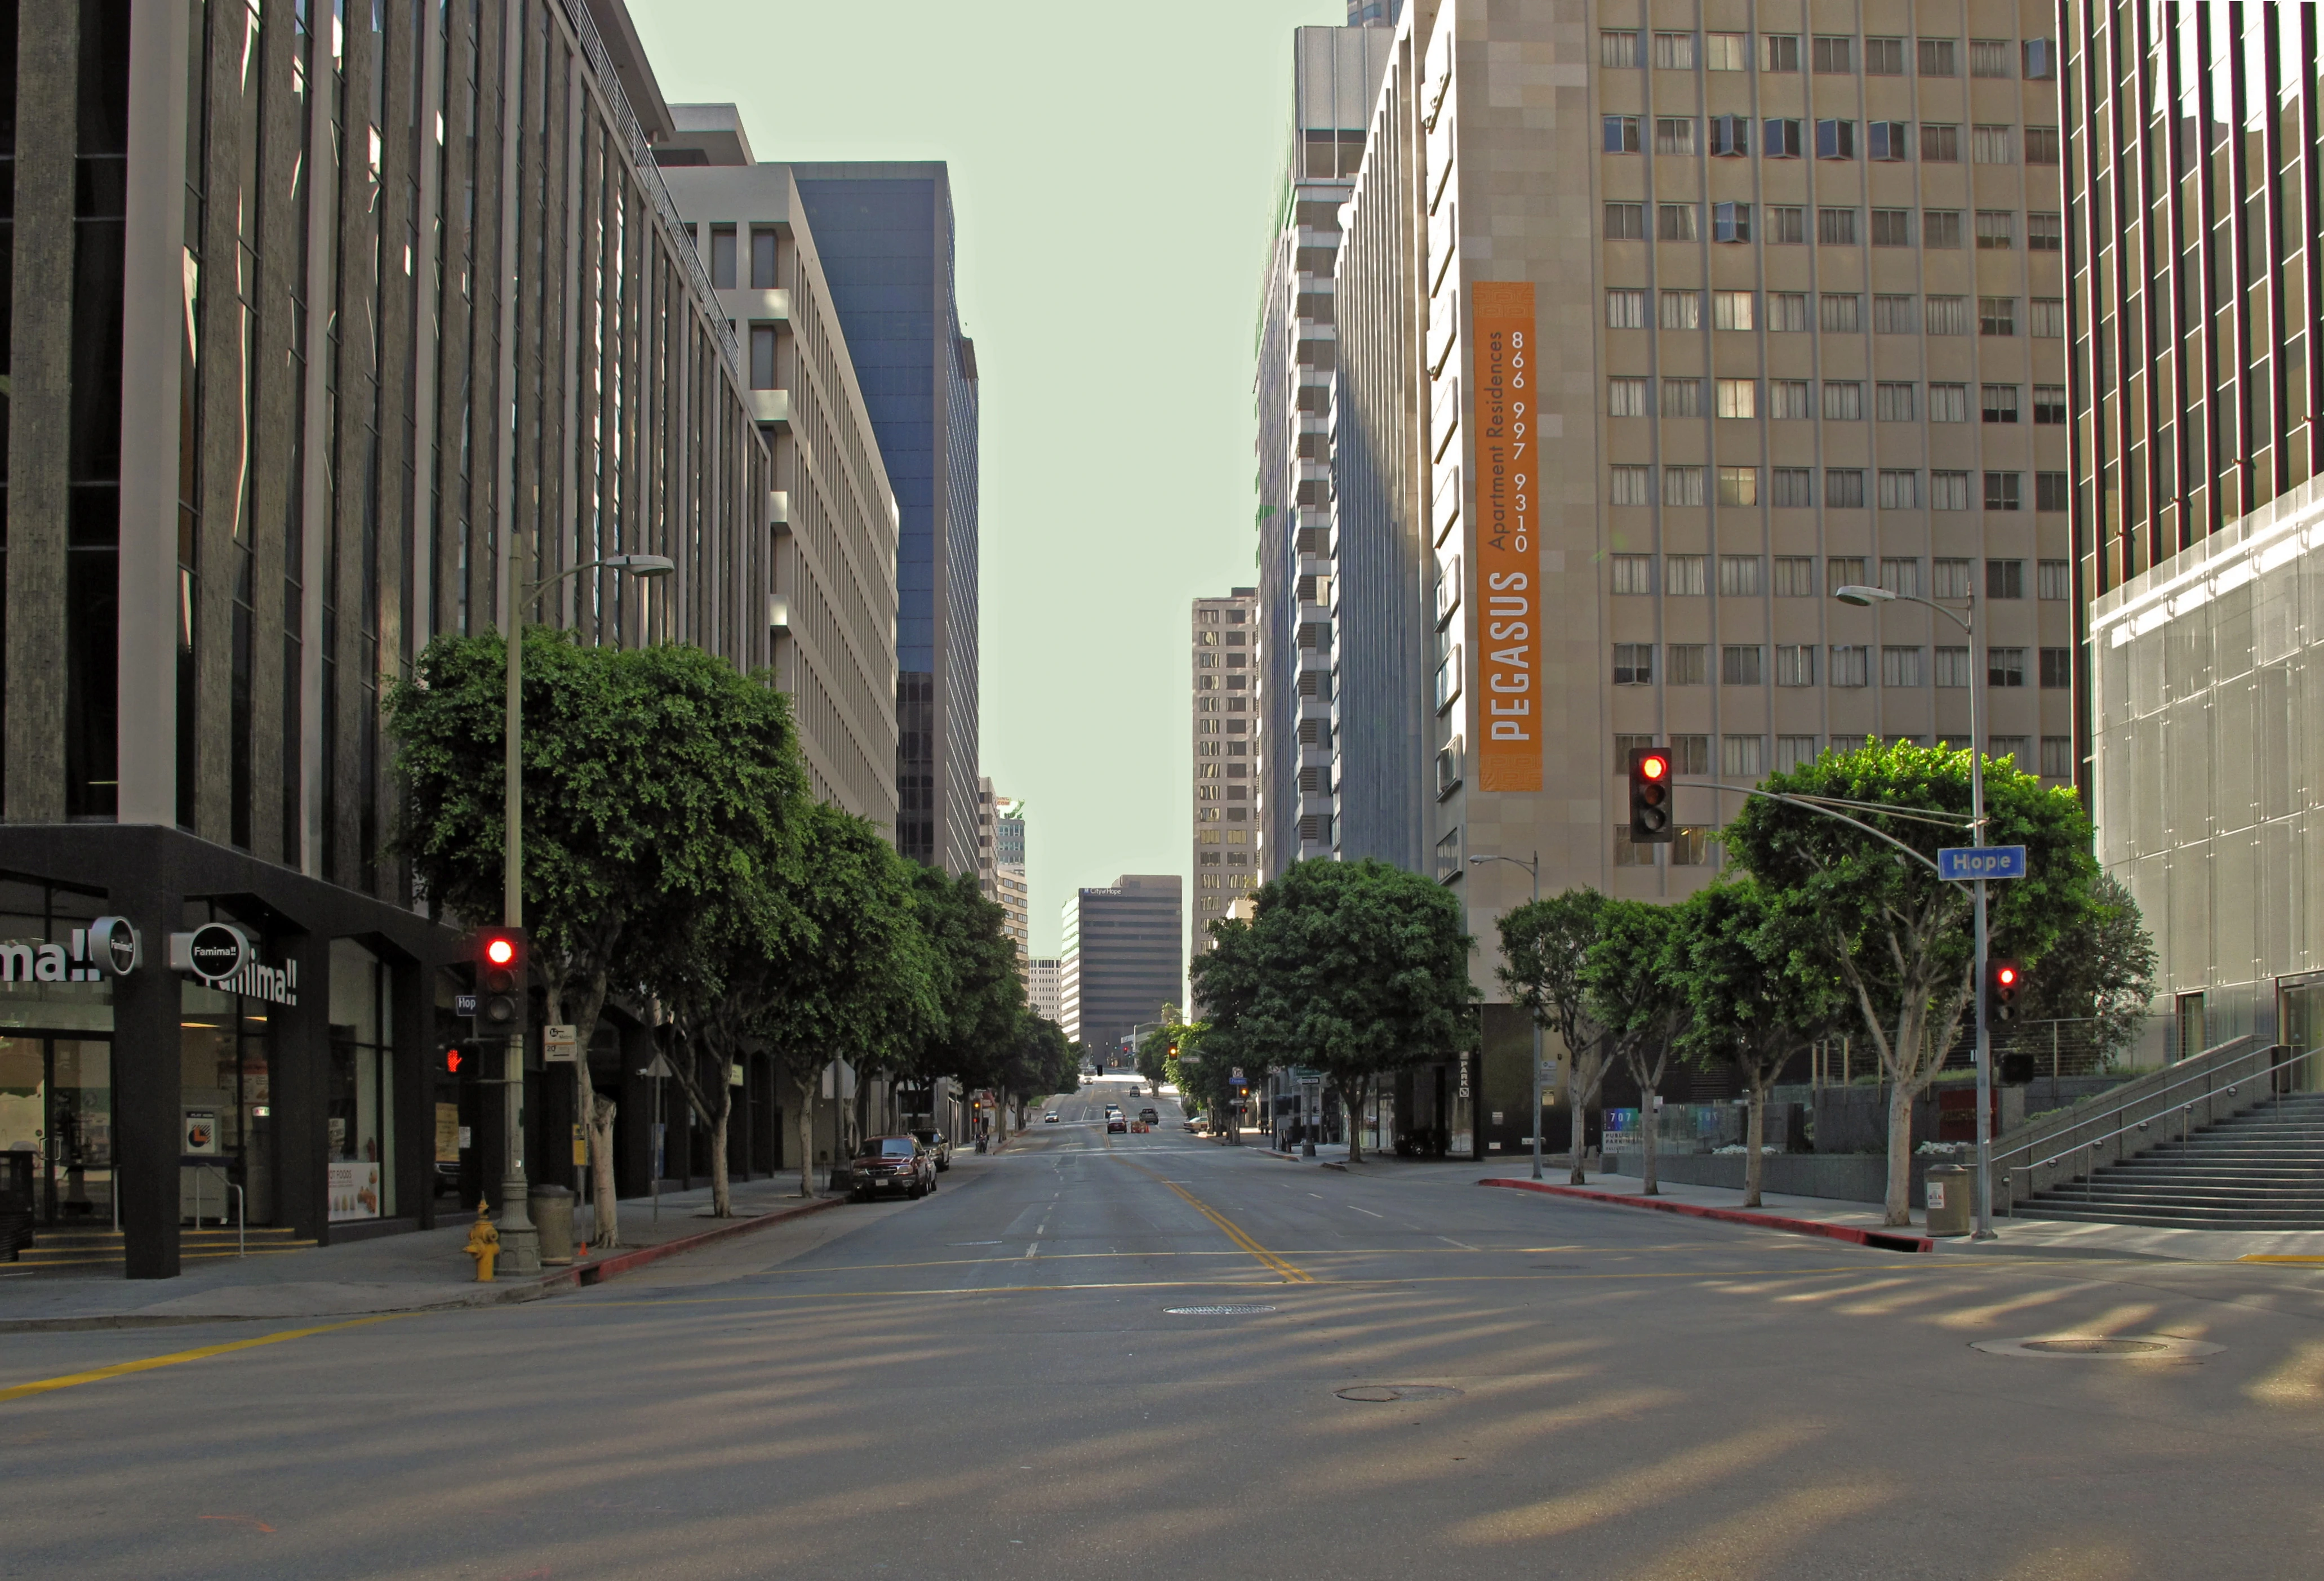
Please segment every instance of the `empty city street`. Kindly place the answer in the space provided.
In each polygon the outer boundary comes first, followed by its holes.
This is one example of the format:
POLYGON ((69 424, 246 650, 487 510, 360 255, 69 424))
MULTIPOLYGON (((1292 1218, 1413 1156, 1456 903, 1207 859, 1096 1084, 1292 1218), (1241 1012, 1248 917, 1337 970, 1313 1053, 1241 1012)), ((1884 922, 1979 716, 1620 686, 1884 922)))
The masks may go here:
POLYGON ((1177 1127, 1108 1136, 1099 1091, 1078 1095, 999 1156, 964 1155, 925 1201, 836 1209, 558 1299, 337 1326, 272 1322, 8 1335, 0 1344, 0 1467, 12 1494, 0 1574, 14 1576, 713 1576, 781 1575, 1397 1576, 1467 1564, 1580 1577, 2312 1576, 2315 1467, 2324 1408, 2324 1269, 1890 1254, 1784 1235, 1476 1187, 1471 1165, 1382 1163, 1342 1173, 1194 1137, 1177 1127), (2141 1338, 2155 1350, 1997 1355, 1975 1345, 2063 1337, 2141 1338), (162 1365, 28 1393, 25 1386, 169 1356, 162 1365))

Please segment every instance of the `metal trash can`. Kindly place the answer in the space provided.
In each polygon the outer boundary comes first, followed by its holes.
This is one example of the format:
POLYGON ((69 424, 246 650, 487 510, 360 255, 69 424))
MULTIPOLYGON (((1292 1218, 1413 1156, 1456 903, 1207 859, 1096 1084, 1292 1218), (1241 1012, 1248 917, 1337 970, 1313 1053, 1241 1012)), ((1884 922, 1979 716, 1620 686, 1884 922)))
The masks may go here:
POLYGON ((545 1265, 568 1265, 574 1262, 574 1193, 567 1188, 551 1184, 531 1186, 527 1198, 527 1209, 539 1235, 540 1261, 545 1265))
POLYGON ((1971 1233, 1973 1172, 1956 1164, 1938 1164, 1927 1170, 1924 1182, 1926 1230, 1931 1236, 1960 1236, 1971 1233))

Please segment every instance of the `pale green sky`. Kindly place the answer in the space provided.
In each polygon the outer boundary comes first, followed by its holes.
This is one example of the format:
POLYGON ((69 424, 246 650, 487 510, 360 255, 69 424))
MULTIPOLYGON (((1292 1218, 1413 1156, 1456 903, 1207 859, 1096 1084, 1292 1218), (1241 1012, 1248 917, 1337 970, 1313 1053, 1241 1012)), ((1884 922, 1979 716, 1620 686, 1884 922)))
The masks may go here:
POLYGON ((667 98, 737 103, 761 160, 946 160, 956 208, 961 319, 976 344, 982 386, 982 765, 1001 794, 1027 799, 1034 953, 1056 952, 1061 902, 1076 888, 1130 872, 1189 873, 1188 610, 1192 598, 1256 582, 1251 395, 1255 312, 1286 144, 1291 28, 1345 22, 1343 0, 1187 0, 1139 6, 1114 0, 628 0, 667 98))

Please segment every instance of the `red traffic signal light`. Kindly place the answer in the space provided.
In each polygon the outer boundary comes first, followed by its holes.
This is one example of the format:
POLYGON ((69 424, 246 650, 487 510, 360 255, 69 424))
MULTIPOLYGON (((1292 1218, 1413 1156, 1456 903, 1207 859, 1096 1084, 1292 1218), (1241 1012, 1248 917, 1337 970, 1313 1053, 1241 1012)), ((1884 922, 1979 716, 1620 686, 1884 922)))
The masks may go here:
POLYGON ((1987 970, 1987 1018, 1989 1022, 2006 1022, 2015 1019, 2016 1002, 2024 988, 2024 975, 2022 966, 2013 960, 1996 960, 1988 961, 1987 970))
POLYGON ((1630 819, 1630 841, 1634 843, 1666 843, 1674 841, 1675 832, 1672 817, 1673 762, 1666 750, 1651 748, 1631 749, 1628 767, 1630 819))
POLYGON ((472 959, 475 975, 475 1007, 473 1021, 476 1036, 504 1041, 522 1037, 525 1028, 527 1001, 527 942, 521 929, 500 928, 479 931, 473 939, 472 959))
POLYGON ((501 967, 511 967, 518 957, 518 945, 512 938, 504 934, 496 934, 488 937, 483 948, 483 955, 489 963, 501 967))

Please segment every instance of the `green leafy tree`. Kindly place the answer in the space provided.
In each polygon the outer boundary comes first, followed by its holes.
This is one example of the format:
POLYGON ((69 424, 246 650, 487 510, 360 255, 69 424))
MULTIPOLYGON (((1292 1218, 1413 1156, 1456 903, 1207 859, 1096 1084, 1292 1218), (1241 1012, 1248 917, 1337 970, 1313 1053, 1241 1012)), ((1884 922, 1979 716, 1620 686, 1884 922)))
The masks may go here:
POLYGON ((1242 1069, 1248 1082, 1268 1070, 1268 1059, 1251 1037, 1260 976, 1257 968, 1261 948, 1248 920, 1222 917, 1206 924, 1213 948, 1194 958, 1189 971, 1208 1013, 1200 1043, 1201 1057, 1192 1071, 1200 1100, 1228 1143, 1240 1145, 1240 1129, 1235 1108, 1239 1096, 1233 1089, 1233 1071, 1242 1069))
MULTIPOLYGON (((524 632, 521 777, 525 918, 550 1021, 573 1024, 581 1049, 589 1049, 609 991, 641 986, 648 957, 641 925, 706 904, 739 871, 737 850, 776 835, 806 787, 786 699, 770 685, 697 648, 672 644, 632 650, 584 646, 564 632, 536 626, 524 632)), ((471 925, 499 918, 503 902, 505 648, 498 636, 436 638, 388 699, 404 807, 396 841, 432 904, 471 925)), ((611 1136, 616 1106, 589 1086, 586 1063, 575 1065, 576 1110, 589 1129, 599 1244, 620 1244, 611 1136)))
POLYGON ((1351 1160, 1360 1158, 1360 1135, 1354 1124, 1371 1080, 1379 1074, 1449 1056, 1474 1046, 1477 1035, 1468 962, 1474 941, 1462 930, 1461 905, 1441 885, 1370 858, 1355 864, 1320 859, 1297 862, 1256 893, 1249 934, 1235 935, 1234 961, 1217 966, 1225 944, 1196 961, 1197 979, 1215 1027, 1235 1017, 1237 1037, 1267 1052, 1267 1063, 1316 1068, 1338 1094, 1350 1123, 1351 1160), (1238 970, 1249 970, 1253 981, 1247 996, 1230 981, 1238 970))
POLYGON ((2113 874, 2100 872, 2092 883, 2089 906, 2064 930, 2043 959, 2040 971, 2033 973, 2021 1012, 2023 1021, 2089 1020, 2093 1052, 2101 1063, 2110 1062, 2134 1046, 2144 1029, 2157 984, 2158 957, 2135 898, 2113 874))
POLYGON ((973 875, 949 876, 933 869, 915 866, 912 875, 914 904, 931 961, 931 974, 938 985, 939 1015, 915 1041, 903 1068, 918 1080, 949 1076, 969 1088, 990 1087, 1003 1097, 999 1117, 1005 1135, 1010 1098, 1020 1104, 1036 1094, 1011 1082, 1028 1079, 1024 1068, 1013 1062, 1028 1007, 1024 982, 1014 943, 1005 932, 1006 914, 1001 905, 983 897, 973 875))
POLYGON ((1767 1092, 1788 1062, 1804 1047, 1836 1028, 1851 1012, 1831 973, 1820 963, 1809 920, 1788 913, 1765 887, 1747 876, 1699 891, 1680 906, 1671 962, 1684 995, 1686 1017, 1677 1043, 1683 1055, 1700 1063, 1729 1065, 1740 1078, 1748 1096, 1744 1207, 1761 1206, 1767 1092))
POLYGON ((1644 1195, 1658 1194, 1656 1100, 1686 1008, 1683 985, 1675 970, 1680 930, 1678 908, 1636 900, 1609 899, 1599 914, 1599 936, 1583 956, 1582 980, 1590 1016, 1606 1029, 1616 1055, 1625 1062, 1640 1089, 1644 1195))
MULTIPOLYGON (((1895 813, 1849 806, 1849 813, 1926 859, 1916 859, 1879 838, 1798 804, 1752 797, 1723 834, 1729 859, 1780 896, 1785 911, 1807 919, 1812 955, 1853 1005, 1889 1082, 1886 1224, 1908 1225, 1912 1107, 1933 1078, 1971 1000, 1974 954, 1969 890, 1938 878, 1932 865, 1940 846, 1964 843, 1970 801, 1969 758, 1966 750, 1869 743, 1856 751, 1831 753, 1763 782, 1767 790, 1896 808, 1895 813)), ((2036 965, 2085 915, 2096 874, 2088 821, 2070 788, 2043 788, 2037 778, 1988 759, 1986 767, 1987 844, 2024 844, 2028 850, 2028 878, 1988 886, 1993 952, 2036 965)))
POLYGON ((1504 913, 1499 924, 1503 961, 1496 978, 1539 1026, 1556 1034, 1568 1053, 1568 1098, 1572 1117, 1570 1183, 1584 1184, 1587 1114, 1598 1102, 1611 1059, 1605 1030, 1591 1015, 1582 971, 1589 950, 1597 941, 1608 896, 1594 889, 1576 887, 1539 901, 1530 901, 1504 913))

